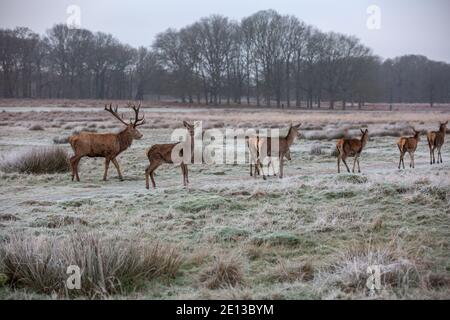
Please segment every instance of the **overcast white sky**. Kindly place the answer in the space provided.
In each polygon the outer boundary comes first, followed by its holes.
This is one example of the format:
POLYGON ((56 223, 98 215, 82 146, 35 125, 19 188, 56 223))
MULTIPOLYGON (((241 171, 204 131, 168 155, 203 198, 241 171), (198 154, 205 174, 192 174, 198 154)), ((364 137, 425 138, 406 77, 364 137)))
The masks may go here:
POLYGON ((377 54, 385 58, 406 54, 423 54, 432 59, 450 62, 450 0, 280 0, 127 0, 0 0, 0 28, 12 28, 18 26, 26 26, 39 33, 43 33, 55 23, 66 22, 68 16, 66 12, 68 6, 75 4, 81 8, 81 23, 83 28, 111 33, 123 42, 136 46, 150 46, 156 34, 170 27, 180 28, 210 14, 221 14, 237 20, 263 9, 274 9, 283 14, 292 14, 309 24, 314 25, 324 31, 333 31, 356 35, 377 54), (367 9, 372 4, 379 6, 381 10, 381 30, 369 30, 365 24, 368 18, 367 9))

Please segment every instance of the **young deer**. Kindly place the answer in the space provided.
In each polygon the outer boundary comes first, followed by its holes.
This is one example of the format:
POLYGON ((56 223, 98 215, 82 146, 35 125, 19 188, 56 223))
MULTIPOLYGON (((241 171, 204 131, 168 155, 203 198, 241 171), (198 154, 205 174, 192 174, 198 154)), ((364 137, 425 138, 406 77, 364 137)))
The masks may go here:
POLYGON ((410 156, 411 161, 410 164, 410 168, 415 168, 414 154, 417 148, 418 143, 420 140, 420 131, 416 131, 413 127, 412 129, 414 133, 414 136, 410 137, 402 137, 398 140, 397 145, 399 149, 400 153, 400 158, 398 168, 399 169, 401 168, 401 164, 403 164, 403 169, 405 169, 404 160, 404 156, 406 152, 408 152, 410 156))
MULTIPOLYGON (((300 129, 301 124, 299 124, 294 126, 290 126, 288 133, 286 137, 270 138, 272 137, 261 137, 257 135, 248 138, 248 144, 251 158, 250 171, 252 171, 252 162, 255 162, 255 179, 257 172, 262 171, 263 179, 266 180, 266 176, 262 164, 266 157, 271 157, 273 156, 279 158, 279 177, 283 179, 284 171, 284 158, 287 157, 290 159, 290 147, 294 141, 296 137, 300 136, 299 127, 300 129), (278 139, 278 145, 279 151, 278 155, 272 155, 272 139, 278 139), (267 154, 261 154, 262 150, 266 150, 267 154)), ((269 158, 269 162, 268 166, 270 166, 272 161, 269 158)))
POLYGON ((448 123, 448 121, 444 122, 446 123, 440 123, 439 131, 434 131, 428 132, 427 136, 428 144, 430 152, 430 164, 434 164, 435 162, 435 156, 434 152, 436 148, 438 151, 438 161, 436 162, 443 162, 442 160, 441 149, 445 141, 446 127, 448 123))
POLYGON ((355 172, 355 168, 356 162, 358 165, 358 171, 360 174, 360 167, 359 158, 363 149, 367 142, 369 137, 367 128, 364 132, 361 128, 362 135, 360 139, 341 139, 337 141, 336 147, 338 151, 338 158, 337 162, 338 168, 338 173, 340 173, 340 161, 342 160, 346 167, 348 172, 350 173, 350 170, 345 160, 349 157, 355 157, 353 167, 353 173, 355 172))
POLYGON ((74 156, 70 160, 72 171, 72 182, 76 176, 76 181, 80 181, 78 170, 78 165, 81 158, 86 157, 101 157, 105 158, 105 167, 103 179, 105 182, 107 179, 107 175, 110 162, 112 161, 117 170, 120 180, 124 181, 116 157, 131 146, 133 139, 140 140, 143 135, 136 129, 145 123, 144 116, 139 119, 140 104, 138 107, 129 104, 128 106, 134 111, 135 115, 134 121, 130 119, 130 123, 126 123, 119 115, 117 106, 113 109, 112 105, 105 106, 105 110, 112 114, 119 121, 127 127, 119 133, 107 133, 103 134, 82 132, 69 138, 69 142, 74 152, 74 156))
MULTIPOLYGON (((169 164, 173 164, 172 157, 172 152, 175 147, 181 143, 179 141, 178 143, 164 144, 160 144, 154 145, 147 151, 147 155, 150 165, 146 168, 145 172, 146 180, 146 188, 149 189, 149 176, 151 179, 153 188, 156 188, 154 177, 154 172, 160 165, 165 163, 169 164)), ((194 125, 191 125, 185 121, 183 124, 188 131, 191 139, 191 148, 192 156, 193 158, 194 142, 194 125)), ((183 183, 185 187, 189 183, 188 172, 188 168, 186 163, 182 162, 180 165, 183 177, 183 183)), ((182 151, 180 152, 180 156, 183 156, 182 151)))

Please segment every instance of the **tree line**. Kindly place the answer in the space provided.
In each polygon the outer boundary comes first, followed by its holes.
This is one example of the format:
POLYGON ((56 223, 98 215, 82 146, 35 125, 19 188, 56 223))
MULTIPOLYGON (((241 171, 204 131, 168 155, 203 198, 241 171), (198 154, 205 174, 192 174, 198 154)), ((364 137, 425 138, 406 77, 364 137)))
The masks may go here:
POLYGON ((43 35, 36 34, 28 28, 0 29, 0 85, 2 98, 131 99, 142 100, 149 96, 153 98, 169 97, 185 103, 261 105, 284 107, 326 107, 333 109, 337 103, 344 109, 350 104, 361 106, 367 102, 401 103, 412 102, 433 104, 450 102, 450 64, 432 61, 421 55, 409 55, 383 60, 377 56, 357 38, 333 32, 325 33, 291 15, 282 15, 272 10, 258 12, 237 22, 220 15, 212 15, 179 30, 169 29, 157 35, 151 46, 135 48, 121 42, 109 34, 81 29, 72 29, 63 24, 55 25, 43 35))

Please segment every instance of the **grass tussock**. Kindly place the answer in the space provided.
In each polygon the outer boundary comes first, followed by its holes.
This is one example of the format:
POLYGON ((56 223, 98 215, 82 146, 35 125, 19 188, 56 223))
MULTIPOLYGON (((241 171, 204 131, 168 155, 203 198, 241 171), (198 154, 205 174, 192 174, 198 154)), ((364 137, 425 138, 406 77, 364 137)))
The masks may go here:
POLYGON ((244 277, 243 264, 240 257, 236 255, 216 255, 214 259, 213 263, 205 270, 200 274, 199 279, 200 283, 204 286, 209 289, 217 289, 222 288, 235 287, 240 286, 244 284, 244 277))
POLYGON ((311 155, 322 155, 322 149, 321 145, 317 144, 316 144, 312 146, 309 153, 311 155))
POLYGON ((102 239, 98 235, 86 233, 78 233, 71 237, 60 239, 53 237, 22 237, 15 234, 2 243, 0 249, 1 258, 0 273, 7 276, 9 285, 13 287, 30 289, 38 293, 47 294, 56 293, 61 297, 82 296, 93 298, 104 298, 114 294, 118 294, 133 290, 143 284, 144 281, 162 277, 175 277, 182 261, 180 256, 174 249, 157 244, 146 244, 141 241, 118 241, 114 239, 102 239), (66 286, 67 274, 67 267, 73 265, 78 266, 81 271, 81 290, 67 290, 66 286))
POLYGON ((53 143, 56 144, 68 144, 69 142, 69 136, 64 136, 60 137, 54 137, 53 139, 53 143))
POLYGON ((0 170, 9 173, 15 172, 19 173, 36 174, 48 174, 69 172, 70 168, 69 159, 66 151, 59 147, 46 147, 44 148, 32 148, 23 152, 16 153, 12 153, 0 159, 0 170))
POLYGON ((314 279, 314 274, 315 270, 313 265, 311 263, 295 262, 287 260, 280 260, 276 266, 271 271, 269 277, 274 280, 278 282, 283 282, 306 281, 310 281, 314 279))
POLYGON ((365 292, 367 289, 366 284, 368 277, 367 271, 369 266, 380 266, 381 286, 385 289, 399 289, 404 290, 408 288, 421 286, 422 280, 415 261, 409 258, 407 253, 397 248, 390 246, 378 247, 367 245, 358 246, 356 245, 340 253, 333 259, 335 261, 327 268, 319 272, 318 279, 322 286, 330 288, 337 288, 346 293, 365 292))
POLYGON ((40 125, 36 124, 29 127, 30 132, 31 131, 42 131, 46 130, 40 125))

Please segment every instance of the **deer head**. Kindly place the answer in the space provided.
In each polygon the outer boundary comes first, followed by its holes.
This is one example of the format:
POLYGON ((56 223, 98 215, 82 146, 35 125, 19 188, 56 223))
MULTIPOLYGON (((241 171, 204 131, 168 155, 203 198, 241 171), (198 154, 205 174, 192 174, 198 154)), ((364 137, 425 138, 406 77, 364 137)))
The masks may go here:
POLYGON ((130 108, 134 111, 135 114, 134 121, 131 117, 129 123, 125 122, 122 117, 118 114, 118 105, 114 108, 113 108, 111 103, 109 106, 105 105, 105 111, 107 111, 110 113, 118 120, 128 128, 126 130, 130 133, 133 138, 134 139, 138 140, 142 138, 144 136, 138 131, 137 127, 138 127, 144 124, 145 122, 144 116, 141 117, 143 118, 139 118, 139 113, 141 105, 140 103, 138 107, 129 103, 128 106, 130 108))
POLYGON ((301 123, 300 123, 296 125, 292 125, 291 123, 291 126, 289 130, 289 134, 293 134, 296 137, 300 139, 301 137, 300 129, 301 125, 301 123))
POLYGON ((421 138, 420 137, 421 130, 420 132, 420 130, 418 131, 413 127, 410 128, 412 129, 414 133, 414 137, 417 139, 421 138))
POLYGON ((360 129, 361 133, 362 133, 361 140, 362 141, 365 143, 366 142, 369 140, 369 133, 368 129, 362 130, 364 129, 360 129))
POLYGON ((448 123, 448 119, 446 122, 440 122, 440 129, 441 131, 445 131, 448 123))

